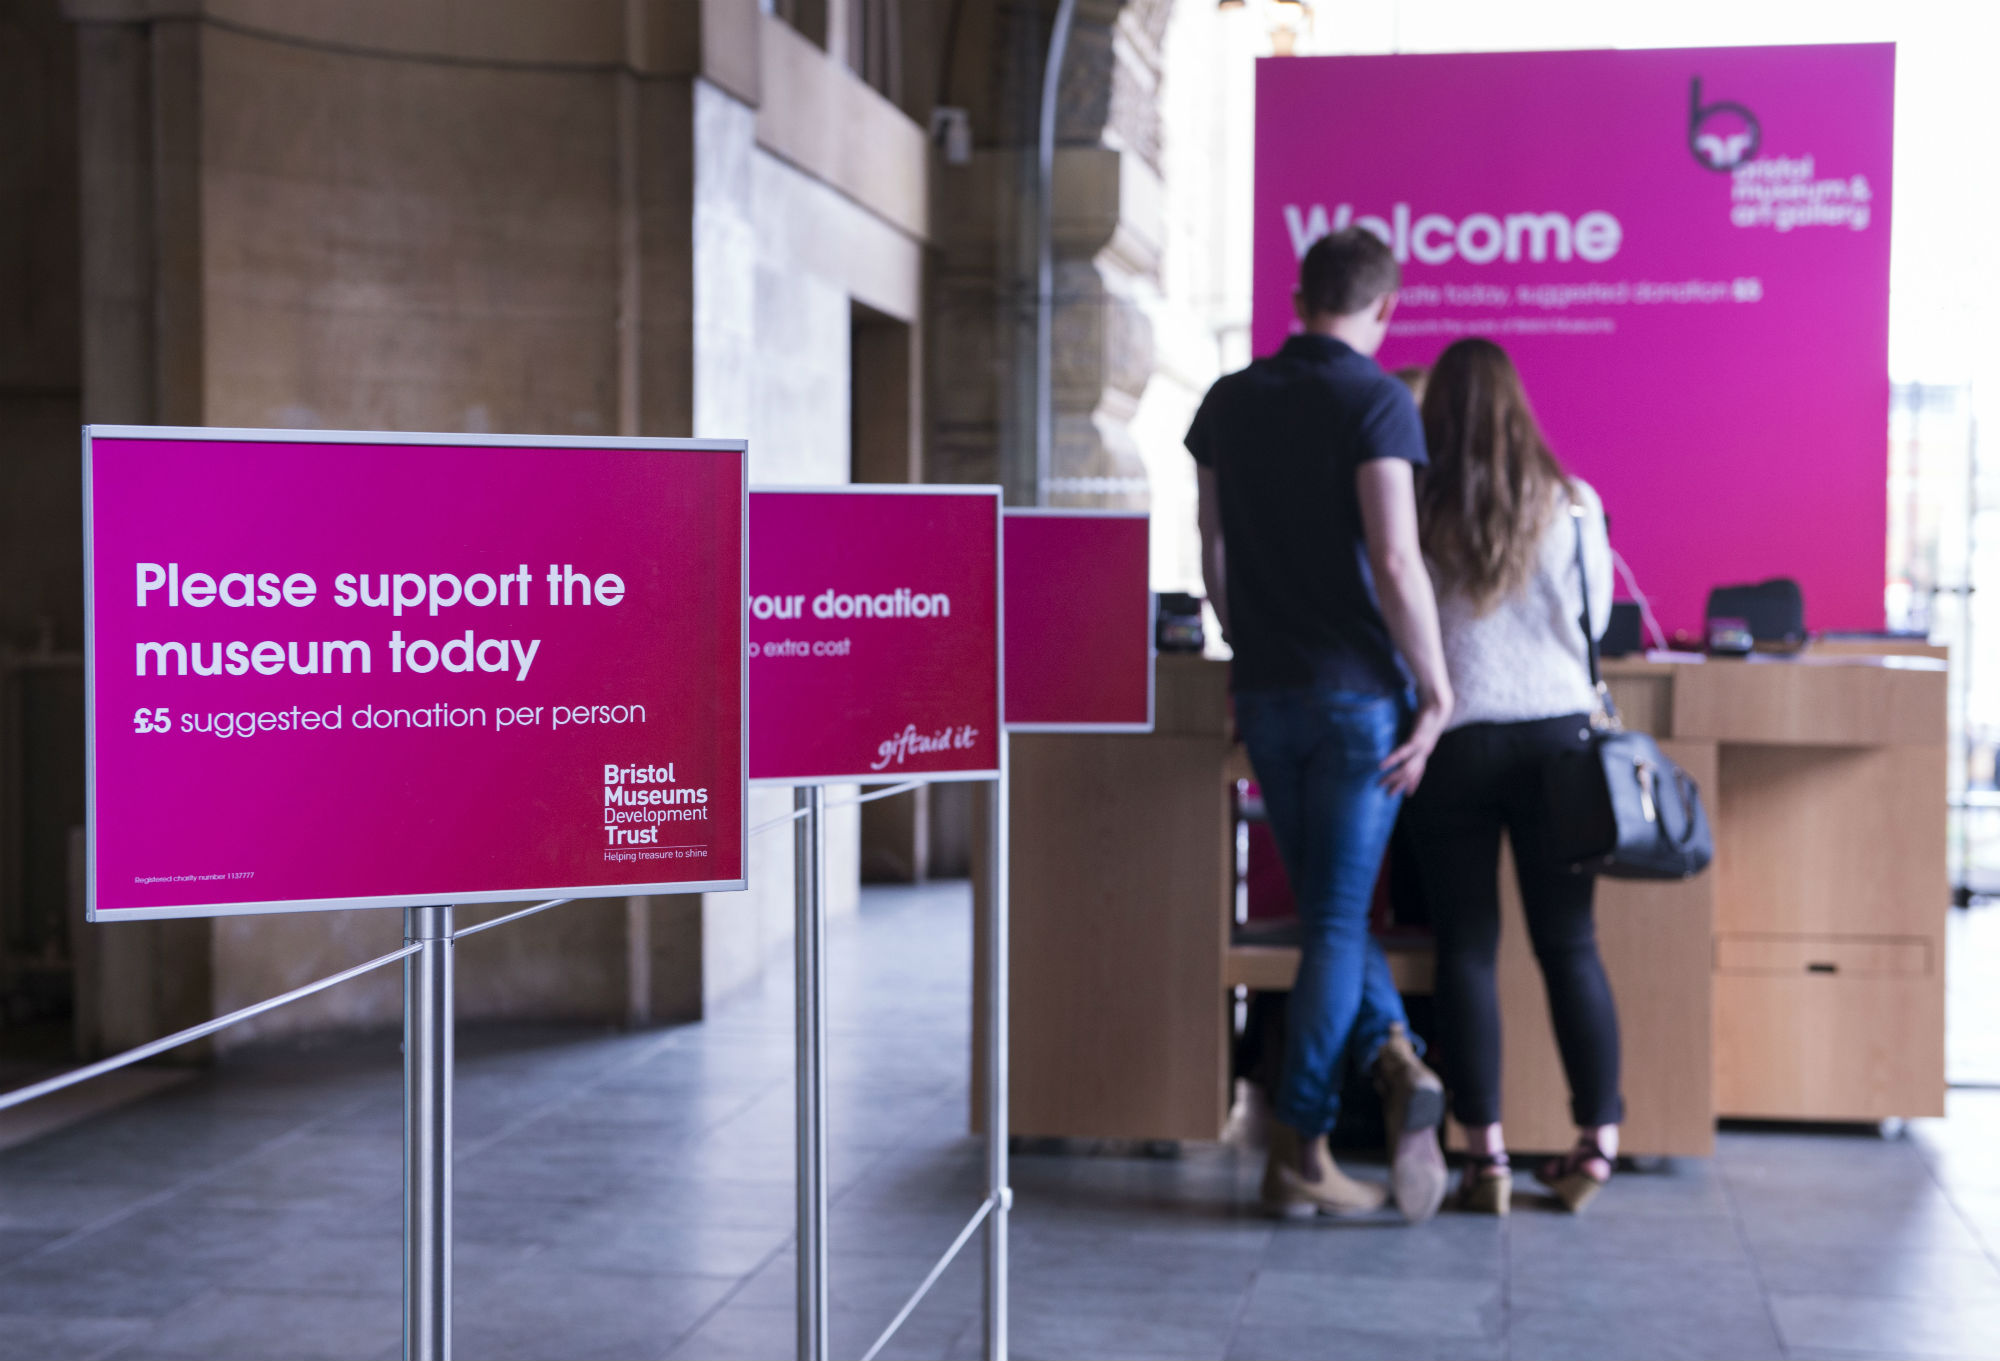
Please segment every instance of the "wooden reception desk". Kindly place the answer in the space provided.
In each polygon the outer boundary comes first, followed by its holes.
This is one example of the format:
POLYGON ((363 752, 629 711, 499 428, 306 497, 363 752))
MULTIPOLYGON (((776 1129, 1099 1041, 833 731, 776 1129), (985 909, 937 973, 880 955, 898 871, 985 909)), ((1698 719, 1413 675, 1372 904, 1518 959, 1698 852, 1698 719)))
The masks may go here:
MULTIPOLYGON (((1598 933, 1621 1013, 1628 1112, 1624 1147, 1635 1154, 1709 1154, 1717 1117, 1860 1122, 1943 1113, 1943 931, 1949 898, 1946 858, 1946 673, 1940 655, 1882 656, 1826 648, 1779 661, 1627 660, 1606 663, 1609 683, 1629 726, 1651 732, 1702 786, 1715 828, 1717 859, 1706 875, 1675 885, 1599 881, 1598 933)), ((1232 785, 1251 773, 1229 730, 1226 665, 1190 656, 1159 659, 1157 731, 1147 736, 1019 735, 1012 740, 1012 1128, 1023 1136, 1211 1140, 1219 1135, 1229 1108, 1229 998, 1234 987, 1288 989, 1297 960, 1291 948, 1231 945, 1235 880, 1232 785)), ((1570 1142, 1566 1092, 1510 872, 1504 873, 1501 962, 1506 1124, 1517 1148, 1557 1148, 1570 1142)), ((1406 992, 1429 991, 1428 946, 1398 945, 1391 961, 1406 992)))

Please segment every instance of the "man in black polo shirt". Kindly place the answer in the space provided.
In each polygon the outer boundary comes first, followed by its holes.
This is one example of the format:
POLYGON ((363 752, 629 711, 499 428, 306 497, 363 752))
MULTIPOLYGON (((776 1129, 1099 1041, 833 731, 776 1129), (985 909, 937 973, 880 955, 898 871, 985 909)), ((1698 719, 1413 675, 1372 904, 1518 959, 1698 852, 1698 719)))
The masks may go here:
POLYGON ((1392 1161, 1391 1186, 1398 1208, 1413 1222, 1436 1213, 1446 1182, 1435 1130, 1443 1115, 1443 1086, 1421 1061, 1384 956, 1367 929, 1372 892, 1401 799, 1415 789, 1452 705, 1430 582, 1419 547, 1412 479, 1427 460, 1420 420, 1407 390, 1374 362, 1396 301, 1400 270, 1386 244, 1356 227, 1318 240, 1302 261, 1295 303, 1302 327, 1277 353, 1215 383, 1185 440, 1198 465, 1204 574, 1210 599, 1234 652, 1232 676, 1236 716, 1296 898, 1303 932, 1263 1197, 1273 1212, 1351 1214, 1380 1208, 1384 1189, 1343 1176, 1326 1148, 1347 1063, 1368 1064, 1383 1095, 1392 1161))

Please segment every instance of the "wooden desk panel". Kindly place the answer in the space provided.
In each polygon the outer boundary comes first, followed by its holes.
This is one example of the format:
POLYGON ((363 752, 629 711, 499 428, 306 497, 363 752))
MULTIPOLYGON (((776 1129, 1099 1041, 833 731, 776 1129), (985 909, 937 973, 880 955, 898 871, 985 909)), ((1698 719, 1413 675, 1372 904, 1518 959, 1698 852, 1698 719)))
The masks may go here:
POLYGON ((1716 974, 1716 1094, 1720 1114, 1733 1117, 1799 1120, 1871 1121, 1944 1115, 1944 995, 1941 978, 1808 973, 1804 970, 1785 975, 1726 971, 1716 974))
POLYGON ((1946 748, 1941 745, 1854 747, 1731 745, 1722 749, 1721 780, 1709 802, 1718 845, 1717 872, 1722 882, 1717 930, 1724 933, 1929 936, 1939 935, 1950 896, 1947 865, 1946 748))
POLYGON ((1673 679, 1669 672, 1647 673, 1612 671, 1607 668, 1606 679, 1608 689, 1622 721, 1628 729, 1663 738, 1673 735, 1673 679))
POLYGON ((1234 872, 1233 822, 1223 740, 1202 737, 1021 735, 1011 739, 1012 877, 1011 1126, 1027 1136, 1214 1140, 1227 1117, 1229 1052, 1223 966, 1234 872))
POLYGON ((1784 660, 1723 660, 1685 663, 1674 672, 1673 732, 1678 736, 1752 745, 1827 746, 1934 745, 1945 740, 1947 673, 1942 664, 1922 657, 1816 659, 1808 656, 1784 660))

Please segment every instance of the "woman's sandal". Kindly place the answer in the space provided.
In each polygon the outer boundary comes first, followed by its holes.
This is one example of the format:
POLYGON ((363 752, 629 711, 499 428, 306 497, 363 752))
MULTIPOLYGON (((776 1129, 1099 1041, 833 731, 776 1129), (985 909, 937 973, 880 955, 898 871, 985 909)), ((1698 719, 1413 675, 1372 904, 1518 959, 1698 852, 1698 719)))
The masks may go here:
POLYGON ((1465 1156, 1456 1201, 1457 1208, 1464 1212, 1505 1217, 1510 1213, 1513 1184, 1508 1155, 1503 1153, 1496 1155, 1469 1154, 1465 1156))
POLYGON ((1602 1180, 1589 1173, 1588 1163, 1601 1160, 1608 1168, 1616 1165, 1593 1140, 1583 1139, 1566 1155, 1545 1161, 1536 1171, 1536 1179, 1550 1190, 1566 1210, 1573 1214, 1581 1213, 1608 1181, 1608 1176, 1602 1180))

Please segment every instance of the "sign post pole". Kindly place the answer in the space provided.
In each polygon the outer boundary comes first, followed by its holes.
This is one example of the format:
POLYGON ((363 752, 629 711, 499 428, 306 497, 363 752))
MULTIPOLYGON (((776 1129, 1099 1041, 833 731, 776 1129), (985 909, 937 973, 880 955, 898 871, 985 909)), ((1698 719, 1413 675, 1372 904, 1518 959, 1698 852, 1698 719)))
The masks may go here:
POLYGON ((454 1059, 453 1010, 453 907, 448 905, 405 908, 404 942, 423 947, 404 961, 404 1040, 405 1092, 404 1174, 404 1356, 407 1361, 449 1361, 452 1349, 452 1090, 454 1059))
POLYGON ((998 776, 994 785, 992 808, 992 891, 987 923, 985 996, 987 1157, 988 1183, 992 1206, 986 1225, 986 1306, 985 1355, 988 1361, 1005 1361, 1009 1354, 1008 1331, 1009 1296, 1008 1227, 1012 1196, 1009 1175, 1009 857, 1009 736, 1004 727, 998 738, 998 776))
POLYGON ((796 1092, 795 1096, 797 1173, 798 1361, 826 1361, 829 1353, 829 1281, 826 1236, 828 1212, 827 1170, 828 1166, 826 1021, 825 788, 821 784, 795 788, 795 848, 796 1092))

